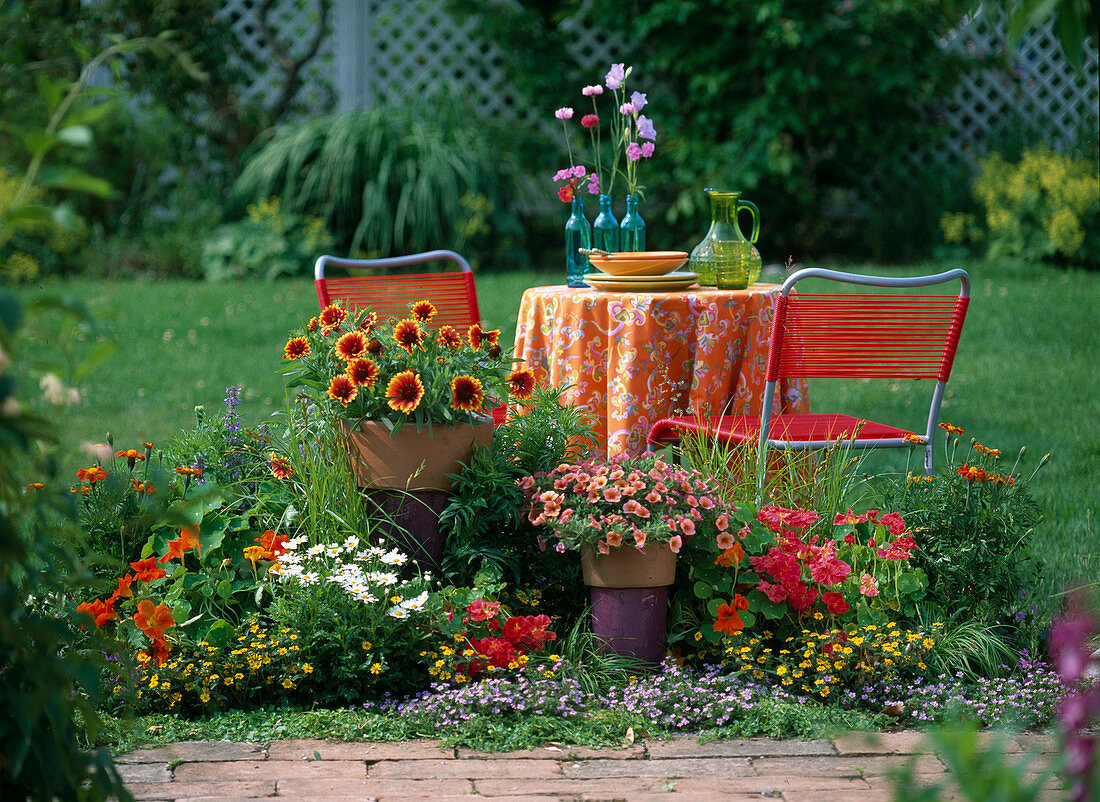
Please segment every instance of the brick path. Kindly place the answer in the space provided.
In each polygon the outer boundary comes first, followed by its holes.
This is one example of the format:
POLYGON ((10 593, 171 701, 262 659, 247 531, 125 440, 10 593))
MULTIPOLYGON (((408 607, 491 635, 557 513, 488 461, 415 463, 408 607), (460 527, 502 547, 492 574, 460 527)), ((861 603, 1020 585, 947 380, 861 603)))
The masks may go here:
MULTIPOLYGON (((221 742, 186 742, 133 752, 116 758, 124 780, 139 801, 281 798, 299 800, 359 799, 392 802, 475 800, 542 802, 594 802, 664 800, 675 802, 768 799, 790 802, 888 802, 893 799, 890 772, 911 759, 922 782, 944 780, 946 768, 917 732, 903 732, 876 736, 854 733, 833 739, 808 741, 758 739, 704 743, 684 737, 614 749, 551 746, 509 753, 484 753, 462 748, 442 750, 436 741, 392 743, 336 743, 321 741, 275 741, 265 748, 256 744, 221 742)), ((1034 750, 1043 755, 1032 767, 1038 772, 1057 747, 1051 736, 1025 734, 1012 738, 1007 749, 1022 756, 1034 750)), ((1049 781, 1042 799, 1052 801, 1066 797, 1055 780, 1049 781)))

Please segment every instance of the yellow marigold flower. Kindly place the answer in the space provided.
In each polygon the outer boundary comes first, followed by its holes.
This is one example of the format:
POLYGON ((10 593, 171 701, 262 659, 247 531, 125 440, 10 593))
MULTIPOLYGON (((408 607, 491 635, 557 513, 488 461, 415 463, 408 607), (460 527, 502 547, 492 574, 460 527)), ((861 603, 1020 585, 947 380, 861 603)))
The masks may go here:
POLYGON ((935 645, 935 641, 930 638, 926 638, 921 642, 925 649, 932 649, 935 645))
POLYGON ((293 681, 289 678, 284 678, 281 684, 286 689, 293 689, 295 686, 293 681))

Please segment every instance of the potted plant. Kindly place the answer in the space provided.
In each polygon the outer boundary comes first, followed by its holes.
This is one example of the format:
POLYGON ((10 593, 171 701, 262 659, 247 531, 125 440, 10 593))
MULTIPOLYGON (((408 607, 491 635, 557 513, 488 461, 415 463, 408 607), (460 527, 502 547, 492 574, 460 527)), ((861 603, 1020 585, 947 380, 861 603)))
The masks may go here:
POLYGON ((526 369, 511 370, 498 340, 499 330, 486 331, 476 323, 463 332, 450 325, 431 327, 436 310, 433 304, 424 299, 411 304, 408 318, 381 320, 368 307, 353 312, 338 304, 330 305, 285 343, 283 373, 341 427, 361 487, 365 487, 386 514, 395 517, 398 528, 412 532, 423 547, 425 538, 433 541, 427 551, 436 565, 442 549, 437 517, 446 505, 451 476, 470 455, 474 446, 491 442, 493 426, 489 412, 509 395, 522 401, 533 392, 534 376, 526 369))
MULTIPOLYGON (((615 652, 658 664, 664 653, 668 586, 675 580, 676 556, 698 532, 714 536, 730 529, 734 509, 722 499, 715 484, 700 472, 672 465, 654 456, 631 458, 620 456, 607 461, 591 461, 561 465, 549 472, 525 477, 520 485, 526 495, 528 521, 537 526, 546 526, 557 541, 554 547, 560 553, 572 548, 581 551, 583 576, 590 589, 594 632, 615 652)), ((540 545, 549 545, 540 533, 540 545)))

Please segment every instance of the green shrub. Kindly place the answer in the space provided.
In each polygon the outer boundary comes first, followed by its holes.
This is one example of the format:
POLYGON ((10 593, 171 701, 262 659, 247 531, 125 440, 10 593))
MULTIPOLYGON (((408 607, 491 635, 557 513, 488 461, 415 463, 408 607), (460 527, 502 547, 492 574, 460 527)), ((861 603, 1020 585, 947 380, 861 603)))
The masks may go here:
POLYGON ((1025 150, 1017 162, 1009 162, 997 152, 980 161, 980 174, 974 179, 973 190, 984 209, 984 230, 975 226, 976 220, 957 214, 946 215, 941 223, 948 242, 976 241, 983 238, 988 242, 988 257, 1014 256, 1033 260, 1053 257, 1100 266, 1100 181, 1095 158, 1075 158, 1040 147, 1025 150))

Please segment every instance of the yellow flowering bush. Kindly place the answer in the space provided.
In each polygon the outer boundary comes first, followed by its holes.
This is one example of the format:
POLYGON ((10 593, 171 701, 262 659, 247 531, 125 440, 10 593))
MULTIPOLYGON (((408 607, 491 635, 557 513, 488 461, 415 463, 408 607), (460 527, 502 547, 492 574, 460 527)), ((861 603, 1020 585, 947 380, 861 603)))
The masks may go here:
POLYGON ((777 640, 769 630, 755 633, 744 630, 723 640, 724 647, 723 665, 736 671, 750 671, 757 680, 769 674, 791 690, 826 698, 837 690, 858 688, 866 684, 895 679, 907 673, 926 672, 926 657, 935 646, 944 626, 937 621, 929 631, 903 629, 892 621, 882 626, 872 624, 847 630, 834 629, 821 632, 803 629, 799 635, 777 640))
MULTIPOLYGON (((1100 257, 1100 214, 1100 181, 1095 160, 1072 158, 1043 147, 1024 150, 1020 161, 1012 163, 996 152, 979 161, 980 173, 973 183, 974 194, 985 209, 985 224, 988 230, 988 253, 989 257, 1016 256, 1031 259, 1055 256, 1081 261, 1096 262, 1100 257)), ((948 242, 979 241, 973 218, 959 213, 948 213, 940 221, 948 242)))
POLYGON ((214 646, 204 640, 193 646, 183 646, 161 664, 144 652, 138 653, 133 690, 120 677, 112 687, 112 694, 118 702, 125 701, 128 694, 133 693, 131 712, 167 711, 185 713, 233 708, 242 709, 267 704, 284 702, 296 696, 301 687, 314 672, 314 667, 303 659, 298 634, 288 628, 274 629, 253 616, 240 626, 235 637, 223 646, 214 646))

